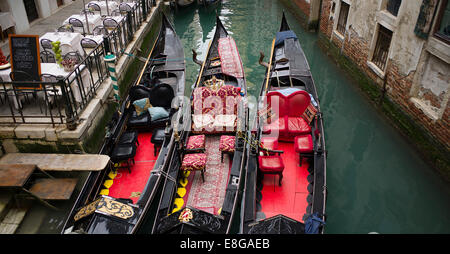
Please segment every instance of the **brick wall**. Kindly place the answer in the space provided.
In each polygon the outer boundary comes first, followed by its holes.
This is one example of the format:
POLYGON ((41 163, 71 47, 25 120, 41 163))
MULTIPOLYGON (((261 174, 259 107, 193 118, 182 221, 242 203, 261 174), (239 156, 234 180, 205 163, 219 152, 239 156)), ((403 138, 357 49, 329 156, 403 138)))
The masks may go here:
POLYGON ((309 3, 304 0, 294 0, 294 2, 304 14, 308 17, 310 16, 310 3, 309 3))
MULTIPOLYGON (((387 75, 386 86, 388 89, 386 95, 410 117, 414 121, 424 128, 437 140, 445 147, 449 149, 450 138, 448 129, 449 123, 449 107, 447 106, 443 115, 439 120, 434 121, 428 116, 412 102, 410 93, 415 75, 423 75, 414 71, 407 74, 401 74, 398 67, 398 64, 391 59, 389 59, 386 70, 387 75)), ((330 16, 332 0, 323 0, 322 4, 320 26, 320 32, 324 34, 328 39, 332 37, 332 41, 335 46, 341 50, 343 54, 359 67, 359 69, 377 85, 378 89, 382 89, 384 81, 373 71, 367 65, 370 49, 370 43, 359 36, 353 29, 349 29, 344 40, 335 35, 333 31, 333 23, 338 20, 329 20, 330 16)), ((431 93, 424 93, 424 99, 426 99, 436 106, 443 100, 431 93)))

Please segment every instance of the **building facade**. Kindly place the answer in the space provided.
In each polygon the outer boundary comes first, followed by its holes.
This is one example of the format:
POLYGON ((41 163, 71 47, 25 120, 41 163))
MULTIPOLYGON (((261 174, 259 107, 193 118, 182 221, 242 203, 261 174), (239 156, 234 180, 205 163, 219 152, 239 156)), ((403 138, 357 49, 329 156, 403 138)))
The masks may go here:
POLYGON ((37 20, 41 18, 45 18, 51 15, 57 11, 61 7, 75 0, 0 0, 0 12, 4 13, 8 13, 11 15, 15 22, 14 30, 11 32, 20 33, 30 28, 30 23, 37 20))
POLYGON ((372 0, 368 1, 348 0, 323 0, 321 8, 320 25, 320 32, 336 46, 349 59, 382 90, 383 96, 386 96, 448 150, 450 138, 449 131, 449 107, 448 102, 450 91, 450 11, 449 0, 422 0, 418 1, 398 0, 372 0))

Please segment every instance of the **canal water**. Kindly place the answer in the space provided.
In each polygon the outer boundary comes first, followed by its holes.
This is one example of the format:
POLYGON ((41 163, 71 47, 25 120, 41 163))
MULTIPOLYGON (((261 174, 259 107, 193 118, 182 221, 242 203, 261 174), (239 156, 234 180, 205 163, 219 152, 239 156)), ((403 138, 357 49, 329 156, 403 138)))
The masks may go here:
MULTIPOLYGON (((350 233, 365 234, 370 232, 387 233, 450 233, 450 187, 427 165, 398 132, 391 127, 367 101, 347 75, 339 69, 319 47, 317 34, 306 32, 290 13, 286 13, 289 24, 298 36, 309 62, 316 84, 324 117, 326 143, 328 152, 327 169, 327 186, 328 190, 327 209, 327 223, 325 233, 350 233)), ((276 0, 224 0, 221 7, 213 9, 195 6, 174 11, 174 22, 175 28, 183 43, 186 57, 192 57, 191 49, 195 49, 199 54, 198 58, 203 59, 210 40, 214 35, 216 12, 236 42, 243 62, 250 95, 257 96, 266 70, 258 64, 259 52, 263 52, 268 60, 272 40, 279 27, 284 6, 276 0)), ((200 67, 188 59, 186 84, 194 84, 200 67)), ((191 89, 186 87, 188 94, 191 89)))
MULTIPOLYGON (((385 233, 450 233, 450 187, 426 164, 397 131, 386 122, 367 101, 354 84, 327 56, 318 46, 317 34, 307 32, 299 25, 294 16, 287 12, 287 18, 291 27, 297 34, 309 62, 316 84, 324 117, 326 143, 328 152, 327 171, 327 223, 325 233, 338 234, 356 233, 365 234, 372 232, 385 233)), ((203 59, 210 39, 214 35, 216 12, 229 32, 235 39, 242 59, 248 84, 248 95, 257 96, 266 70, 258 64, 259 51, 269 57, 272 40, 280 25, 283 5, 275 0, 223 0, 222 6, 212 9, 194 6, 173 11, 173 20, 175 28, 183 43, 187 59, 186 94, 190 94, 190 87, 195 81, 200 67, 193 63, 191 49, 195 49, 199 54, 198 58, 203 59)), ((59 233, 63 225, 66 213, 70 212, 71 204, 60 211, 52 213, 43 208, 27 227, 22 227, 18 233, 59 233), (42 225, 37 229, 31 225, 42 225)))

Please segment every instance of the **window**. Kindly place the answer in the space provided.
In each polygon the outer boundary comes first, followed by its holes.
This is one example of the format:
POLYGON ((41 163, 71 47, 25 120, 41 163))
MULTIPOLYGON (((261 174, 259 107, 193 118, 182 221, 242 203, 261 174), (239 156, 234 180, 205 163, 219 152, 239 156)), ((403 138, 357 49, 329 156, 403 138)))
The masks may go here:
POLYGON ((436 23, 435 30, 435 36, 444 41, 448 43, 450 43, 450 7, 449 2, 448 0, 444 0, 442 3, 438 16, 436 23))
POLYGON ((347 20, 350 6, 346 3, 342 1, 341 0, 341 4, 339 16, 337 27, 337 31, 343 35, 345 34, 347 20))
POLYGON ((400 0, 388 0, 386 8, 388 12, 390 12, 392 15, 397 16, 400 6, 402 1, 400 0))
POLYGON ((391 41, 392 37, 392 31, 391 31, 384 27, 380 25, 379 26, 378 35, 376 44, 372 59, 372 62, 379 68, 384 71, 386 64, 387 59, 391 41))

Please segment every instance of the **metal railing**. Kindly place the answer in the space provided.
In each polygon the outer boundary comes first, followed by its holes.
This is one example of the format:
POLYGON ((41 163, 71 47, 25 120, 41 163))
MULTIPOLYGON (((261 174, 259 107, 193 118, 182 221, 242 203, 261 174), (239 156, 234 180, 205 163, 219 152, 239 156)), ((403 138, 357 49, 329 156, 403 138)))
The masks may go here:
POLYGON ((130 11, 126 13, 124 19, 104 37, 103 43, 99 44, 76 65, 74 69, 65 76, 42 75, 39 81, 22 81, 0 80, 0 125, 25 123, 30 124, 50 124, 54 127, 58 124, 66 124, 68 129, 75 129, 82 113, 96 94, 99 87, 109 76, 108 68, 103 58, 108 51, 115 54, 117 58, 121 56, 132 39, 134 34, 145 20, 150 10, 155 4, 155 0, 142 0, 130 11))
POLYGON ((20 123, 41 124, 51 124, 54 126, 57 124, 74 124, 78 120, 80 115, 94 96, 99 86, 108 76, 106 65, 103 59, 104 53, 104 44, 99 44, 71 71, 64 76, 58 76, 46 73, 41 75, 40 80, 32 81, 18 81, 4 80, 0 82, 0 124, 16 124, 20 123))

